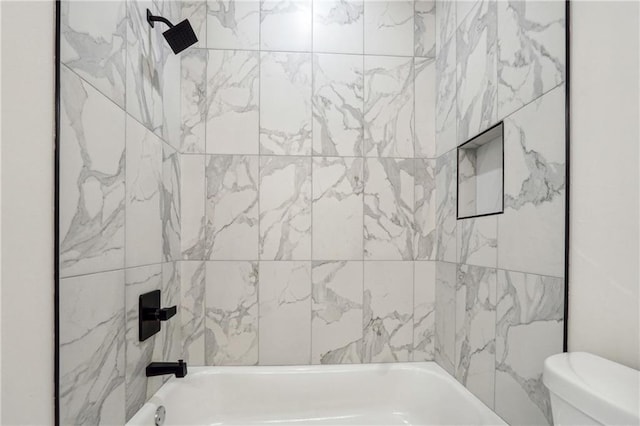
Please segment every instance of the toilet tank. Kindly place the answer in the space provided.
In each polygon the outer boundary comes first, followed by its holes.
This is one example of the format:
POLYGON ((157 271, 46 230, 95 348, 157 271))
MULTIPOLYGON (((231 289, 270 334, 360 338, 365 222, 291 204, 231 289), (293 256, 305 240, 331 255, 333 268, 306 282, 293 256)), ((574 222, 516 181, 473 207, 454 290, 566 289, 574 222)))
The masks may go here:
POLYGON ((640 425, 640 372, 636 370, 588 353, 576 352, 553 355, 545 360, 543 380, 551 395, 552 411, 555 425, 640 425))

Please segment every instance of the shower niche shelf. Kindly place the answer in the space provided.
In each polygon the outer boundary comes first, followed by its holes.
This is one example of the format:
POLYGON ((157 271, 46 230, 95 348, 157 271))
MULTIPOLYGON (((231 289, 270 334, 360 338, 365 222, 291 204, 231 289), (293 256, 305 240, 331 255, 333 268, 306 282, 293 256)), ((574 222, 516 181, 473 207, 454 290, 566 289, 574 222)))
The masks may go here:
POLYGON ((503 195, 504 185, 504 142, 503 121, 502 121, 457 147, 457 219, 462 219, 503 213, 504 199, 503 195))

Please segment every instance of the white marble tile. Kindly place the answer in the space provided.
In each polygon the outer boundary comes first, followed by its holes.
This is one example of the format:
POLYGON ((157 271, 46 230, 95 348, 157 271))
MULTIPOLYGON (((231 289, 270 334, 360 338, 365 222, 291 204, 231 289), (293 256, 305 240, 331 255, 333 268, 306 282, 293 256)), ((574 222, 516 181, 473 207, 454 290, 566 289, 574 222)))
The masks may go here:
POLYGON ((260 40, 261 50, 294 51, 310 52, 312 43, 312 0, 261 0, 260 40))
POLYGON ((117 1, 61 1, 60 58, 61 62, 70 68, 120 107, 124 107, 125 91, 126 29, 126 9, 124 0, 117 1))
POLYGON ((242 261, 213 261, 206 262, 205 343, 205 360, 208 365, 255 365, 258 360, 258 263, 242 261))
POLYGON ((260 0, 208 0, 207 23, 207 48, 255 50, 259 49, 260 33, 260 0))
POLYGON ((410 360, 413 346, 413 262, 391 261, 369 261, 364 263, 364 309, 363 362, 405 362, 410 360))
POLYGON ((260 160, 260 225, 260 260, 307 260, 311 258, 311 158, 295 157, 274 157, 262 156, 260 160))
POLYGON ((414 58, 415 80, 414 79, 415 91, 415 132, 414 145, 415 157, 420 158, 436 158, 436 133, 435 122, 436 100, 436 64, 434 59, 430 58, 414 58))
POLYGON ((414 5, 414 56, 435 58, 436 36, 436 0, 415 0, 414 5))
POLYGON ((414 236, 414 259, 419 260, 435 260, 436 251, 436 160, 432 159, 415 159, 415 166, 414 224, 415 227, 414 236))
POLYGON ((494 403, 495 381, 495 335, 496 313, 496 269, 465 265, 458 265, 457 271, 456 296, 456 331, 455 378, 489 407, 493 409, 494 403))
POLYGON ((205 204, 206 198, 206 179, 205 175, 206 159, 206 155, 180 155, 181 169, 181 235, 182 259, 187 260, 201 260, 205 259, 206 227, 205 204))
POLYGON ((207 68, 207 89, 206 153, 215 154, 258 154, 259 150, 259 70, 259 56, 258 52, 223 50, 209 50, 207 68))
POLYGON ((413 260, 414 218, 414 165, 413 160, 405 160, 386 158, 372 159, 365 160, 364 178, 365 184, 364 209, 364 260, 413 260))
POLYGON ((364 82, 365 86, 364 95, 364 151, 366 156, 414 158, 414 66, 412 58, 365 56, 364 61, 365 73, 364 82))
POLYGON ((259 298, 259 365, 300 365, 309 364, 311 360, 311 264, 307 261, 262 261, 259 266, 260 283, 259 298))
POLYGON ((62 277, 124 267, 125 225, 125 113, 114 104, 63 65, 61 69, 60 164, 60 273, 62 277))
MULTIPOLYGON (((497 37, 496 0, 479 0, 461 23, 456 33, 457 75, 457 93, 456 97, 457 109, 457 142, 462 143, 475 136, 495 123, 497 118, 497 37)), ((460 2, 457 8, 460 12, 460 5, 467 2, 460 2)))
MULTIPOLYGON (((173 362, 184 358, 183 346, 182 325, 177 315, 173 319, 162 323, 161 336, 161 347, 157 343, 154 349, 154 359, 167 360, 173 362)), ((181 268, 178 261, 162 262, 162 277, 161 302, 163 307, 169 307, 176 306, 180 314, 182 309, 181 302, 181 268)), ((163 382, 169 379, 169 375, 162 378, 163 382)), ((152 395, 148 393, 148 398, 152 395)))
POLYGON ((546 94, 538 100, 528 105, 505 120, 504 214, 498 217, 498 268, 561 277, 564 273, 565 148, 564 85, 546 94))
POLYGON ((315 157, 312 165, 313 169, 312 240, 312 251, 314 259, 325 260, 362 260, 363 256, 363 160, 359 158, 333 157, 315 157))
POLYGON ((159 2, 128 0, 127 5, 128 22, 127 34, 126 100, 125 100, 127 112, 146 127, 174 147, 179 148, 181 137, 181 123, 180 96, 180 56, 174 54, 161 33, 167 30, 165 25, 157 25, 152 29, 146 19, 147 7, 154 14, 163 16, 173 22, 179 21, 181 13, 179 3, 171 1, 159 2))
POLYGON ((317 364, 361 363, 361 355, 363 328, 363 262, 349 261, 314 261, 312 267, 312 322, 311 337, 312 356, 311 363, 317 364))
POLYGON ((60 280, 60 424, 125 424, 125 355, 124 270, 115 271, 64 279, 60 280))
POLYGON ((468 15, 475 9, 477 5, 484 0, 455 0, 455 10, 456 28, 459 28, 466 21, 468 21, 469 17, 468 15))
POLYGON ((498 220, 497 216, 482 217, 458 220, 457 223, 457 245, 458 255, 457 259, 458 263, 496 268, 497 264, 497 244, 498 220))
POLYGON ((455 375, 455 332, 456 310, 456 272, 457 265, 454 263, 443 262, 437 261, 436 266, 435 312, 435 324, 434 357, 435 361, 450 374, 455 375))
POLYGON ((255 156, 223 156, 213 155, 208 158, 206 173, 207 184, 206 225, 206 258, 213 260, 258 260, 258 192, 259 158, 255 156))
POLYGON ((548 391, 542 381, 543 362, 549 356, 563 351, 564 283, 562 279, 515 272, 498 271, 498 295, 496 337, 496 377, 495 412, 510 424, 535 425, 552 424, 551 409, 548 391))
POLYGON ((158 137, 135 120, 128 116, 126 123, 126 192, 127 196, 126 211, 126 257, 125 261, 127 267, 160 263, 163 257, 163 229, 161 204, 162 178, 162 142, 158 137))
POLYGON ((436 151, 437 155, 441 155, 456 147, 457 137, 457 128, 456 121, 457 117, 456 96, 457 85, 456 72, 456 37, 451 37, 444 45, 439 46, 436 58, 436 88, 435 115, 436 137, 436 151))
POLYGON ((289 155, 310 155, 312 140, 312 59, 311 54, 301 53, 262 53, 260 69, 260 154, 289 155))
POLYGON ((477 149, 471 148, 459 148, 457 152, 457 165, 458 169, 457 184, 457 215, 461 218, 474 216, 478 214, 477 207, 478 202, 477 187, 477 149))
POLYGON ((479 214, 502 212, 504 200, 503 191, 503 152, 504 148, 503 144, 502 137, 496 139, 477 148, 476 153, 476 186, 477 202, 476 209, 479 214))
POLYGON ((154 361, 171 361, 157 358, 156 347, 161 348, 164 343, 164 334, 162 330, 144 341, 139 341, 139 296, 148 292, 162 289, 162 264, 157 264, 126 269, 125 275, 126 341, 126 414, 127 420, 133 416, 153 393, 159 389, 163 382, 163 377, 147 378, 145 372, 147 365, 154 361))
POLYGON ((414 52, 414 9, 412 0, 393 0, 389 1, 376 0, 364 2, 364 53, 368 55, 388 55, 413 56, 414 52))
POLYGON ((446 154, 439 157, 436 161, 436 245, 436 259, 451 262, 455 262, 457 257, 456 244, 456 151, 454 150, 446 154))
POLYGON ((413 342, 412 361, 434 361, 435 328, 436 268, 436 262, 430 261, 415 261, 414 266, 414 313, 413 342))
POLYGON ((361 56, 352 55, 314 54, 313 60, 313 155, 342 156, 361 156, 363 147, 363 110, 364 106, 363 93, 363 60, 361 56))
POLYGON ((453 0, 436 0, 435 32, 436 48, 438 51, 455 35, 455 31, 457 27, 456 8, 457 1, 453 0))
POLYGON ((190 365, 198 366, 205 365, 205 289, 206 263, 202 261, 181 261, 179 263, 181 270, 180 292, 181 296, 179 310, 182 340, 182 351, 185 361, 190 365))
POLYGON ((498 1, 497 14, 499 24, 498 33, 499 42, 498 47, 498 118, 504 117, 565 81, 565 2, 554 1, 517 0, 515 1, 498 1))
MULTIPOLYGON (((193 46, 193 48, 203 48, 207 47, 207 0, 180 0, 181 20, 188 19, 198 40, 193 46)), ((195 50, 191 49, 188 52, 195 50)))
POLYGON ((313 52, 346 53, 363 54, 364 32, 364 0, 314 0, 313 5, 313 52))
POLYGON ((163 152, 162 175, 161 209, 163 244, 163 261, 173 261, 182 259, 181 244, 181 182, 180 155, 177 151, 167 144, 163 142, 162 147, 163 152))
POLYGON ((180 151, 184 153, 205 153, 205 137, 207 106, 206 88, 207 80, 206 76, 208 51, 200 49, 192 49, 181 54, 181 130, 180 151))

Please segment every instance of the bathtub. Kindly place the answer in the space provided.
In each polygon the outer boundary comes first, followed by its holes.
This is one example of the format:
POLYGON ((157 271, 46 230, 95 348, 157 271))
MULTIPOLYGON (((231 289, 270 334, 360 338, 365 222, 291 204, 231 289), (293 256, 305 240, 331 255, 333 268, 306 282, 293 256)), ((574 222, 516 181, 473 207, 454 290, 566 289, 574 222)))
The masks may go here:
POLYGON ((170 378, 126 425, 133 426, 154 426, 154 416, 159 405, 165 408, 165 426, 204 425, 468 425, 507 425, 498 416, 434 362, 415 363, 276 367, 190 367, 188 375, 182 379, 170 378))

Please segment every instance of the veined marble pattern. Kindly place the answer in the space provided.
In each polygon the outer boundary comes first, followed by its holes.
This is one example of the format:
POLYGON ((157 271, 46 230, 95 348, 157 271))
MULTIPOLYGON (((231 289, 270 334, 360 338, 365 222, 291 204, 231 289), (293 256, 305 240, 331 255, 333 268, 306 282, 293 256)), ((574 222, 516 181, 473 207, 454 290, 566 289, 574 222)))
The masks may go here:
POLYGON ((414 0, 414 56, 434 58, 436 47, 436 0, 414 0))
POLYGON ((469 217, 477 215, 478 194, 477 193, 478 186, 476 177, 478 173, 477 170, 477 156, 478 150, 473 148, 458 148, 457 153, 457 183, 458 187, 457 194, 457 213, 459 218, 469 217))
MULTIPOLYGON (((456 37, 451 37, 445 44, 438 47, 438 52, 436 58, 436 102, 435 100, 436 150, 437 154, 441 155, 456 147, 457 137, 456 113, 457 115, 456 98, 457 83, 456 74, 456 37)), ((443 4, 438 1, 438 5, 443 4)))
POLYGON ((498 1, 497 14, 499 24, 498 33, 499 44, 498 51, 498 117, 504 117, 565 81, 565 3, 556 1, 512 0, 508 1, 498 1))
POLYGON ((180 304, 179 308, 182 342, 182 353, 186 362, 190 365, 206 365, 205 360, 205 297, 206 285, 205 281, 206 271, 206 263, 202 261, 183 261, 178 263, 181 269, 180 296, 180 304))
POLYGON ((453 375, 455 374, 455 343, 456 301, 456 272, 457 264, 438 261, 436 265, 435 311, 435 328, 434 351, 434 358, 437 363, 448 372, 453 375))
POLYGON ((430 260, 435 259, 436 249, 436 160, 430 159, 415 159, 415 175, 414 224, 415 228, 414 245, 414 260, 430 260))
POLYGON ((124 227, 125 205, 125 113, 63 65, 61 69, 61 98, 60 137, 61 141, 60 198, 60 272, 62 277, 124 267, 125 232, 124 227))
POLYGON ((124 270, 114 271, 63 279, 60 283, 60 424, 88 425, 107 424, 125 424, 125 357, 124 270))
POLYGON ((311 264, 307 261, 268 261, 261 262, 259 267, 260 281, 259 312, 259 365, 300 365, 309 364, 311 359, 311 264))
POLYGON ((258 52, 219 50, 209 50, 207 69, 207 112, 206 135, 206 152, 214 154, 259 154, 259 110, 258 106, 259 96, 259 59, 258 52))
POLYGON ((180 157, 177 151, 167 144, 163 143, 162 146, 163 152, 162 175, 161 212, 163 236, 163 260, 168 262, 182 259, 180 233, 181 235, 181 196, 180 192, 181 186, 180 180, 181 176, 180 163, 180 157))
POLYGON ((498 220, 497 216, 481 217, 461 220, 457 221, 457 235, 458 263, 496 268, 497 264, 497 256, 498 220))
POLYGON ((468 16, 472 9, 475 9, 476 6, 484 0, 455 0, 455 10, 456 28, 459 28, 463 23, 463 22, 468 20, 468 16))
POLYGON ((311 259, 311 158, 295 157, 274 157, 262 156, 260 160, 260 260, 306 260, 311 259))
POLYGON ((312 0, 261 0, 260 45, 262 50, 281 51, 302 51, 307 52, 311 51, 312 39, 312 0))
POLYGON ((289 155, 310 155, 312 140, 311 130, 312 114, 312 59, 311 54, 303 53, 261 53, 260 78, 260 154, 289 155))
POLYGON ((496 0, 479 0, 471 10, 459 27, 456 32, 457 76, 457 142, 461 143, 483 131, 496 122, 497 113, 497 33, 496 0))
POLYGON ((414 293, 413 297, 414 309, 413 345, 412 358, 413 361, 434 361, 435 327, 435 314, 436 262, 428 261, 416 261, 414 264, 414 293))
POLYGON ((207 111, 207 100, 206 93, 207 77, 206 79, 207 59, 208 55, 206 50, 198 49, 194 49, 184 52, 181 56, 181 141, 180 145, 182 153, 205 153, 205 135, 207 111))
POLYGON ((158 25, 152 29, 146 19, 146 9, 149 8, 154 14, 163 16, 174 22, 178 21, 181 14, 179 2, 171 1, 158 2, 131 0, 127 2, 128 21, 127 32, 126 109, 129 114, 168 143, 178 149, 180 142, 181 116, 180 105, 177 101, 180 97, 180 56, 174 55, 162 35, 166 26, 158 25))
POLYGON ((160 263, 163 257, 163 242, 162 203, 162 141, 155 135, 135 120, 127 115, 126 126, 127 137, 126 150, 126 192, 127 196, 126 213, 126 223, 130 225, 126 230, 126 263, 127 267, 160 263))
POLYGON ((205 340, 206 345, 205 360, 208 365, 255 365, 258 360, 258 266, 257 262, 214 261, 206 263, 206 307, 205 340))
POLYGON ((363 110, 364 106, 363 93, 363 57, 352 55, 314 54, 313 59, 313 149, 314 155, 349 156, 361 156, 363 147, 363 110))
POLYGON ((415 102, 415 130, 414 149, 416 158, 436 158, 436 131, 435 127, 436 95, 436 64, 434 58, 414 58, 414 66, 415 78, 414 82, 415 102))
POLYGON ((207 0, 180 0, 181 8, 181 16, 180 20, 188 19, 198 40, 193 46, 196 48, 203 48, 207 46, 207 0))
POLYGON ((113 1, 87 2, 66 0, 61 2, 61 39, 60 48, 61 62, 66 65, 119 106, 124 107, 126 45, 126 27, 127 23, 125 0, 113 1))
POLYGON ((364 53, 368 55, 389 55, 414 56, 414 9, 413 0, 393 0, 389 1, 377 0, 375 1, 365 1, 364 6, 365 10, 364 19, 364 53))
POLYGON ((436 259, 454 263, 457 255, 456 246, 456 152, 457 151, 453 150, 448 153, 437 158, 436 165, 436 259))
POLYGON ((439 50, 446 45, 449 40, 454 37, 457 26, 456 11, 456 5, 457 1, 447 0, 435 0, 436 4, 435 31, 436 49, 439 50))
POLYGON ((162 331, 144 341, 139 341, 139 331, 138 327, 139 319, 139 295, 155 290, 162 290, 162 264, 143 266, 125 270, 125 288, 126 326, 126 419, 129 420, 140 408, 146 401, 163 383, 162 377, 146 378, 145 371, 148 364, 153 361, 165 361, 154 358, 155 347, 163 347, 164 334, 162 331))
POLYGON ((366 156, 413 158, 414 154, 414 66, 412 58, 370 56, 364 56, 365 73, 364 80, 364 147, 366 156))
POLYGON ((363 362, 401 362, 410 360, 413 347, 413 262, 391 261, 373 261, 364 263, 364 311, 363 362))
POLYGON ((258 195, 259 158, 254 156, 221 156, 213 155, 209 157, 206 171, 207 187, 207 195, 206 216, 207 220, 206 235, 206 258, 214 260, 241 260, 258 258, 258 195))
POLYGON ((323 260, 329 259, 352 260, 361 260, 363 255, 363 158, 327 157, 315 157, 312 164, 313 182, 312 248, 313 258, 323 260))
MULTIPOLYGON (((184 359, 183 352, 183 344, 182 327, 177 315, 173 321, 164 322, 160 333, 162 334, 161 340, 162 346, 156 345, 154 352, 154 359, 173 360, 184 359)), ((163 307, 177 306, 181 311, 181 268, 178 261, 162 262, 162 277, 161 302, 163 307)), ((170 378, 165 376, 162 381, 165 382, 170 378)))
POLYGON ((377 159, 366 159, 364 173, 365 186, 364 207, 364 260, 413 260, 414 218, 414 160, 404 160, 388 158, 377 159))
POLYGON ((260 0, 208 0, 207 4, 208 8, 207 15, 207 48, 255 50, 259 49, 260 31, 260 0))
POLYGON ((318 52, 347 53, 362 54, 364 46, 364 0, 314 0, 313 5, 313 51, 318 52))
POLYGON ((551 408, 548 391, 542 382, 543 362, 549 356, 562 352, 564 304, 564 283, 562 279, 515 272, 498 271, 498 294, 496 336, 496 376, 495 411, 509 424, 535 425, 552 424, 551 408))
POLYGON ((180 155, 181 169, 181 233, 182 259, 187 260, 205 260, 206 226, 205 204, 206 192, 206 183, 205 164, 207 156, 203 155, 180 155))
POLYGON ((564 275, 565 131, 564 100, 564 86, 560 86, 512 115, 505 122, 504 214, 499 216, 498 260, 500 269, 513 270, 560 277, 564 275))
POLYGON ((465 265, 458 265, 456 289, 456 333, 455 376, 461 383, 488 406, 492 409, 494 405, 495 379, 495 335, 496 313, 496 269, 465 265))
POLYGON ((360 363, 363 331, 363 262, 345 261, 314 261, 312 267, 312 326, 311 330, 312 364, 321 364, 360 363))

